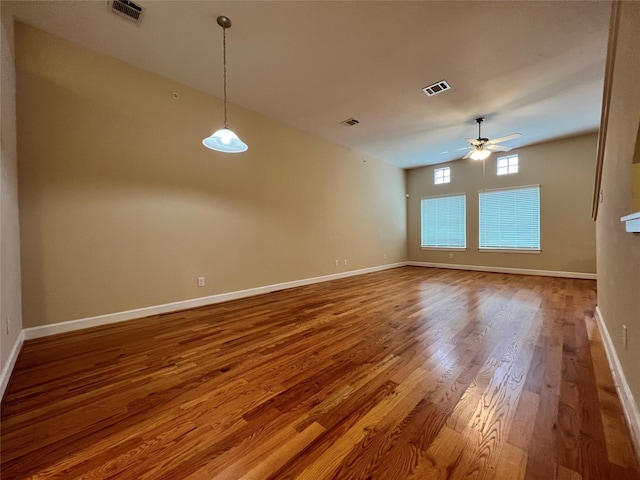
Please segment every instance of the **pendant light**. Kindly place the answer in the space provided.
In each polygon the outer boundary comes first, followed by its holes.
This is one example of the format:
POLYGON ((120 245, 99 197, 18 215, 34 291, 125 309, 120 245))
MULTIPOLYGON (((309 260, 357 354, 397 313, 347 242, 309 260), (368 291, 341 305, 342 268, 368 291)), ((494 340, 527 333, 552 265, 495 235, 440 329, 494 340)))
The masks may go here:
POLYGON ((223 68, 224 118, 224 128, 216 131, 210 136, 202 140, 203 145, 210 149, 226 153, 240 153, 247 150, 248 146, 243 142, 239 138, 232 130, 228 129, 227 118, 227 89, 226 66, 226 29, 231 27, 232 24, 230 18, 223 16, 217 16, 217 23, 223 28, 223 68))

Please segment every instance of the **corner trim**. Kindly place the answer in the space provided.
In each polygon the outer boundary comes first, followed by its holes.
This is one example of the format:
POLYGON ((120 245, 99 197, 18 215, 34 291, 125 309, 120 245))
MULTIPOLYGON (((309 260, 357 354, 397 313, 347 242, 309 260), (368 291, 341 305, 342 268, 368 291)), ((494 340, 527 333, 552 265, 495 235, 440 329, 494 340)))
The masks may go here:
POLYGON ((417 262, 411 261, 406 263, 411 266, 454 269, 500 273, 504 273, 526 275, 545 276, 597 280, 597 274, 593 273, 556 271, 548 270, 539 270, 504 267, 499 267, 475 265, 469 265, 442 263, 424 262, 417 262))
POLYGON ((0 399, 4 398, 3 397, 11 375, 25 339, 25 332, 23 329, 18 336, 12 348, 8 358, 2 371, 0 374, 0 399))
POLYGON ((286 282, 248 289, 164 304, 80 319, 23 329, 24 340, 33 339, 98 326, 181 310, 193 308, 269 293, 280 290, 318 283, 405 266, 407 262, 401 262, 356 270, 286 282))
POLYGON ((602 183, 602 175, 604 163, 605 149, 608 133, 608 128, 611 105, 612 88, 620 20, 621 13, 620 0, 616 0, 612 2, 610 17, 604 80, 603 84, 602 103, 600 122, 600 128, 598 132, 598 138, 596 156, 596 163, 594 189, 592 201, 592 219, 596 222, 598 215, 599 205, 602 193, 601 187, 602 183))
POLYGON ((635 449, 636 454, 640 459, 640 413, 627 381, 608 330, 605 323, 599 306, 595 307, 595 318, 600 331, 612 375, 622 406, 626 420, 630 430, 635 449))

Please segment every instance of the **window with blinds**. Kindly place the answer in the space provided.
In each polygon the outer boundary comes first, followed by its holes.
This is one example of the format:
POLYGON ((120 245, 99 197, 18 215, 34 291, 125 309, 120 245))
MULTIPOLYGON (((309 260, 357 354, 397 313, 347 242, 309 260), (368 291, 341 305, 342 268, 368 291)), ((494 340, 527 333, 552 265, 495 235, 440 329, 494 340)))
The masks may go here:
POLYGON ((434 197, 421 199, 421 246, 429 248, 466 248, 466 194, 434 197))
POLYGON ((494 249, 540 251, 540 186, 531 186, 519 188, 485 191, 479 193, 479 249, 494 249))

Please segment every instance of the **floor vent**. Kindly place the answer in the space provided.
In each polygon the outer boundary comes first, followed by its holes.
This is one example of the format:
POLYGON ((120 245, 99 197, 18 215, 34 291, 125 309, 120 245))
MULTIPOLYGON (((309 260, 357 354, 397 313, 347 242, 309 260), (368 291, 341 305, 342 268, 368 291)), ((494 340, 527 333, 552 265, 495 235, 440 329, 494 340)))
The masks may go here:
POLYGON ((356 125, 360 123, 357 119, 353 118, 350 118, 341 122, 340 123, 347 126, 351 126, 356 125))
POLYGON ((423 88, 422 90, 428 95, 426 96, 432 96, 450 89, 450 85, 444 80, 433 84, 423 88))
POLYGON ((140 24, 146 8, 129 0, 109 0, 109 5, 112 12, 136 24, 140 24))

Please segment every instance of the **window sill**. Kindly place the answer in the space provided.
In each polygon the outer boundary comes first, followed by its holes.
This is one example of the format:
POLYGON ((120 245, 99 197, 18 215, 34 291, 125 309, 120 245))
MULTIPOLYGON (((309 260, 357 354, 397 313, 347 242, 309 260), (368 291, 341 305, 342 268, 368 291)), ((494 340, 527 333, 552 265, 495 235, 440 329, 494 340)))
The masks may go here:
POLYGON ((621 217, 621 221, 625 223, 626 232, 635 233, 640 233, 640 211, 626 216, 621 217))
POLYGON ((467 251, 466 247, 435 247, 421 246, 421 250, 429 250, 448 251, 467 251))
POLYGON ((484 253, 507 253, 528 254, 541 254, 541 250, 537 250, 515 249, 486 249, 482 248, 484 249, 479 249, 479 252, 484 253))

